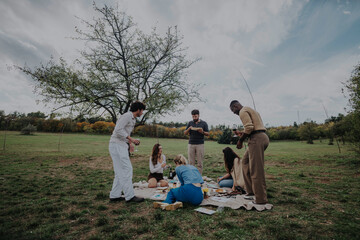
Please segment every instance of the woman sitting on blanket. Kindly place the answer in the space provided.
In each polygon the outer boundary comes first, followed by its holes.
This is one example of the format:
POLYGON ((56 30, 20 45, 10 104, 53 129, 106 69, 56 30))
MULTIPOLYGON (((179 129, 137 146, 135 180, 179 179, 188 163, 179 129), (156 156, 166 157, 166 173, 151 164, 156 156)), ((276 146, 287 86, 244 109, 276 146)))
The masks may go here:
POLYGON ((191 165, 187 165, 187 160, 184 156, 180 154, 175 157, 174 162, 176 166, 175 171, 176 171, 176 175, 181 183, 181 187, 171 189, 168 193, 165 201, 163 202, 166 203, 171 204, 177 201, 190 203, 194 205, 199 205, 203 200, 203 193, 200 185, 204 182, 200 173, 197 168, 191 165))
POLYGON ((157 187, 157 183, 159 182, 161 187, 165 187, 168 186, 168 182, 163 179, 163 171, 165 167, 166 169, 166 158, 164 154, 162 154, 162 146, 159 144, 155 144, 153 147, 152 154, 149 161, 150 174, 148 176, 148 186, 149 188, 153 188, 157 187))
POLYGON ((243 176, 241 160, 239 156, 229 147, 225 147, 227 148, 223 149, 224 159, 225 168, 227 172, 224 176, 218 178, 217 180, 221 188, 224 187, 232 188, 233 191, 238 191, 240 194, 245 193, 244 186, 244 180, 243 176))

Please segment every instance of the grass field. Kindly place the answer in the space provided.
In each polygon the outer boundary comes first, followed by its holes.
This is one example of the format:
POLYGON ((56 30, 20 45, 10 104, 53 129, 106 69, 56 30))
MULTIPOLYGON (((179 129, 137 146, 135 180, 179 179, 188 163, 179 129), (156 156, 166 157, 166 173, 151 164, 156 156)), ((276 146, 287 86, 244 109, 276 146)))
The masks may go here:
MULTIPOLYGON (((64 134, 61 138, 60 152, 58 146, 60 135, 54 134, 38 133, 33 136, 24 136, 16 132, 7 132, 6 149, 0 153, 1 168, 0 185, 1 192, 0 209, 0 239, 360 239, 360 160, 343 145, 339 154, 337 147, 327 145, 327 140, 310 145, 300 142, 271 142, 266 154, 265 165, 269 200, 274 206, 273 210, 263 212, 227 209, 223 212, 210 216, 195 212, 193 206, 185 204, 183 209, 167 212, 152 208, 152 201, 148 200, 139 204, 121 202, 109 203, 108 195, 111 188, 113 177, 112 162, 108 152, 109 136, 76 134, 64 134)), ((214 178, 224 173, 222 149, 228 145, 221 145, 214 142, 205 142, 205 152, 204 175, 214 178)), ((134 182, 145 179, 148 173, 148 160, 153 145, 158 140, 151 138, 140 138, 141 144, 138 151, 132 157, 134 172, 134 182)), ((159 139, 164 149, 164 154, 170 159, 180 153, 187 155, 187 140, 159 139)), ((0 132, 0 147, 3 148, 4 132, 0 132)), ((236 150, 241 156, 245 150, 236 150)))

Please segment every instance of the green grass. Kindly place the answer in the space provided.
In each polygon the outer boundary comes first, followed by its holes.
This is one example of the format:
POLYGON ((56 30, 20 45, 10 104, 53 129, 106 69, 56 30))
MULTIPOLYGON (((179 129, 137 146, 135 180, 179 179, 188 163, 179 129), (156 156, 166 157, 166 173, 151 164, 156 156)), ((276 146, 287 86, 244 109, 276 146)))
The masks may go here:
MULTIPOLYGON (((210 216, 195 212, 194 207, 186 203, 183 209, 167 212, 152 208, 152 201, 148 200, 139 204, 109 203, 108 196, 112 184, 113 176, 112 162, 108 152, 109 135, 62 134, 59 152, 59 134, 38 133, 33 136, 25 136, 15 132, 7 132, 6 150, 0 152, 1 171, 0 180, 0 239, 235 239, 360 239, 360 201, 359 158, 342 146, 342 153, 338 153, 337 146, 329 146, 326 141, 320 142, 310 145, 303 142, 271 142, 266 154, 265 165, 269 200, 274 206, 273 210, 261 212, 227 209, 223 212, 210 216)), ((187 155, 187 140, 140 138, 141 144, 138 151, 131 157, 134 170, 134 182, 145 179, 148 173, 149 156, 153 145, 159 140, 169 160, 179 153, 187 155)), ((214 178, 224 173, 222 149, 227 146, 208 141, 205 145, 204 175, 214 178)), ((0 145, 2 149, 5 132, 0 132, 0 145)), ((241 156, 245 150, 236 150, 241 156)))

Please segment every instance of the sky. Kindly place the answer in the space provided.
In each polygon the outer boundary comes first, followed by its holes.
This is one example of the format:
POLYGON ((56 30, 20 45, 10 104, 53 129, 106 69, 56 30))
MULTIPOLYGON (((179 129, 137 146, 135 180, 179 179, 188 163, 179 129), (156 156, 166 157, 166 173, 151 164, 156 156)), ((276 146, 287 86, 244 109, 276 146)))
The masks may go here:
MULTIPOLYGON (((240 124, 240 119, 229 110, 229 103, 233 100, 239 100, 242 105, 254 107, 250 92, 254 99, 256 109, 261 115, 265 126, 285 126, 312 120, 322 124, 328 116, 336 116, 340 113, 346 114, 347 101, 346 94, 342 93, 343 83, 350 78, 352 70, 360 61, 360 1, 324 0, 311 1, 307 0, 223 0, 104 0, 95 2, 97 6, 117 6, 131 16, 143 32, 148 33, 156 26, 159 34, 164 34, 169 26, 176 26, 183 36, 183 46, 188 48, 187 52, 188 58, 200 58, 202 60, 189 67, 187 77, 188 82, 203 85, 198 94, 205 102, 191 103, 180 112, 157 117, 156 121, 173 122, 186 122, 191 120, 191 109, 200 109, 200 119, 207 121, 208 126, 240 124)), ((34 67, 47 62, 52 55, 55 59, 62 57, 71 63, 78 55, 85 45, 80 41, 71 39, 76 35, 75 26, 82 26, 80 19, 90 20, 95 16, 91 0, 1 0, 0 8, 0 110, 4 110, 6 114, 16 111, 26 113, 39 111, 50 113, 52 109, 51 104, 45 106, 41 101, 41 97, 34 94, 34 89, 32 80, 14 68, 14 65, 34 67)))

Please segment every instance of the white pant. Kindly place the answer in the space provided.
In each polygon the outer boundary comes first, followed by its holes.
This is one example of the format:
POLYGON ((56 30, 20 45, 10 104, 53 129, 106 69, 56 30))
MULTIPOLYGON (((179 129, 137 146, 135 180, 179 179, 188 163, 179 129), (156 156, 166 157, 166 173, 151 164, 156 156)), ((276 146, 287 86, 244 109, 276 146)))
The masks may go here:
POLYGON ((109 150, 113 163, 114 171, 115 175, 111 192, 110 193, 110 198, 120 198, 123 191, 126 200, 129 200, 134 197, 134 191, 132 182, 133 170, 131 162, 129 156, 128 147, 126 143, 122 144, 109 142, 109 150))

